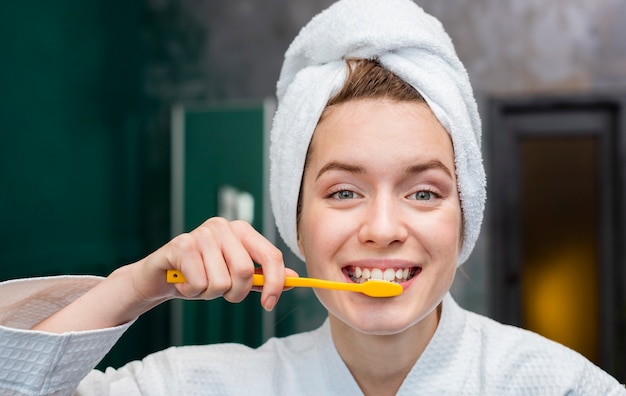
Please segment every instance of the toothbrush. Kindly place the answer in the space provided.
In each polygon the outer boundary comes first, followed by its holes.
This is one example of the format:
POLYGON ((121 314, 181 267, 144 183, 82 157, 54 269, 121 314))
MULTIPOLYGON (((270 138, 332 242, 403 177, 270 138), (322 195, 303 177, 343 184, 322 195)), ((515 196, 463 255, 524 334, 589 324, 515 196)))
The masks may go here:
MULTIPOLYGON (((396 283, 383 280, 369 280, 363 283, 356 283, 340 282, 301 277, 286 277, 285 282, 285 287, 307 287, 359 292, 372 297, 391 297, 399 295, 403 292, 402 286, 396 283)), ((176 270, 168 270, 166 278, 168 283, 185 283, 185 278, 181 272, 176 270)), ((264 277, 260 274, 253 274, 253 286, 264 286, 264 277)))

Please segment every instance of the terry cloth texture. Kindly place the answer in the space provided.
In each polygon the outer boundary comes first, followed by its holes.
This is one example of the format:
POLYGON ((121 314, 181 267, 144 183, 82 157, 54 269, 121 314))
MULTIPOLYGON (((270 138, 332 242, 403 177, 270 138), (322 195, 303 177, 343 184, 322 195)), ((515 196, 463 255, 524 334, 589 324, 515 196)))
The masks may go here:
POLYGON ((486 195, 485 187, 486 183, 481 151, 481 124, 476 103, 467 73, 457 56, 451 40, 439 21, 427 14, 411 0, 341 0, 312 19, 300 32, 287 50, 277 86, 278 107, 275 115, 271 133, 270 162, 270 192, 272 206, 280 235, 295 254, 302 259, 297 243, 296 210, 306 152, 316 125, 327 102, 342 86, 347 75, 346 58, 379 59, 380 63, 420 92, 453 141, 457 179, 464 219, 464 238, 457 264, 463 263, 471 253, 480 232, 486 195))
POLYGON ((70 332, 58 334, 27 330, 64 307, 101 282, 103 278, 87 276, 61 276, 40 278, 14 280, 0 283, 0 395, 5 396, 40 395, 71 395, 81 379, 87 375, 111 348, 132 322, 113 328, 84 332, 70 332))
MULTIPOLYGON (((269 341, 257 349, 235 344, 222 344, 170 348, 116 369, 108 369, 104 372, 90 371, 128 326, 92 331, 68 333, 58 335, 19 329, 6 324, 25 325, 24 318, 30 316, 29 322, 38 322, 51 312, 37 307, 63 306, 94 284, 94 280, 74 277, 0 283, 0 297, 6 297, 18 289, 22 297, 8 304, 0 298, 0 309, 3 319, 0 323, 0 395, 107 395, 111 396, 228 395, 362 395, 360 388, 334 347, 328 322, 315 331, 269 341)), ((487 318, 465 311, 449 295, 444 298, 440 322, 433 338, 398 390, 398 396, 417 395, 626 395, 626 390, 613 378, 575 352, 530 332, 497 323, 487 318)))

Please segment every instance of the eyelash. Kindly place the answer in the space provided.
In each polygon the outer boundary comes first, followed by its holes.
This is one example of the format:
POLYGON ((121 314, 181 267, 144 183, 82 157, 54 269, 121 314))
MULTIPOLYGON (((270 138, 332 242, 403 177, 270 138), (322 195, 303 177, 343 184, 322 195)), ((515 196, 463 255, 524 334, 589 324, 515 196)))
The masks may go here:
MULTIPOLYGON (((349 192, 356 195, 360 195, 352 190, 351 190, 343 188, 336 188, 338 189, 331 190, 324 198, 328 199, 332 198, 340 200, 343 200, 337 196, 340 193, 345 192, 349 192)), ((355 197, 351 198, 349 199, 355 199, 353 198, 355 197)))
MULTIPOLYGON (((351 193, 358 196, 359 194, 352 190, 347 189, 343 188, 337 188, 339 189, 332 190, 323 198, 327 198, 325 199, 333 198, 341 200, 343 199, 338 196, 338 194, 345 192, 351 193)), ((415 197, 415 201, 420 199, 417 199, 417 194, 423 192, 431 194, 432 198, 438 199, 442 196, 430 188, 422 188, 410 194, 409 197, 415 197)), ((345 198, 346 199, 354 199, 355 197, 345 198)))

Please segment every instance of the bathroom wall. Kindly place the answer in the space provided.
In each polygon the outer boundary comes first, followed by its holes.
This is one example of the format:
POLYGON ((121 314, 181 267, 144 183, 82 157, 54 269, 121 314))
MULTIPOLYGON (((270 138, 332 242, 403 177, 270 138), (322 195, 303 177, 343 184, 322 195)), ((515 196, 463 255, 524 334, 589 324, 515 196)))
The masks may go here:
MULTIPOLYGON (((418 4, 442 21, 452 38, 477 90, 490 93, 522 93, 526 92, 575 90, 624 86, 626 78, 626 0, 555 0, 550 2, 531 0, 522 2, 511 0, 417 0, 418 4)), ((148 14, 161 23, 150 26, 153 35, 148 40, 166 56, 152 59, 146 75, 148 92, 162 98, 215 97, 261 97, 273 94, 284 51, 301 26, 315 14, 331 4, 331 0, 255 0, 199 1, 146 0, 148 14)))
POLYGON ((541 91, 569 91, 605 88, 612 88, 616 85, 624 87, 626 79, 626 2, 622 0, 600 0, 596 1, 578 0, 541 1, 457 0, 442 2, 434 0, 423 0, 422 5, 444 23, 455 43, 460 57, 465 63, 477 90, 493 93, 523 93, 541 91))

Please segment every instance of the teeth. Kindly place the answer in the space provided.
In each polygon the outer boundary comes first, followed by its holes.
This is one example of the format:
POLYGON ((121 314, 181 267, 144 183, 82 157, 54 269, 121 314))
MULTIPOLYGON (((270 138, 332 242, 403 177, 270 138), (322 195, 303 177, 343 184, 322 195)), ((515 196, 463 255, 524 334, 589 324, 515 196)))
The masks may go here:
POLYGON ((382 280, 383 278, 383 273, 381 269, 375 268, 371 270, 371 279, 376 280, 382 280))
POLYGON ((396 277, 396 271, 390 268, 389 268, 385 270, 383 274, 383 279, 387 281, 394 281, 396 277))
POLYGON ((372 268, 352 267, 348 272, 351 279, 357 283, 362 283, 368 280, 382 280, 399 283, 412 278, 417 273, 421 271, 418 267, 417 270, 407 268, 399 269, 388 268, 384 270, 380 268, 372 268))

